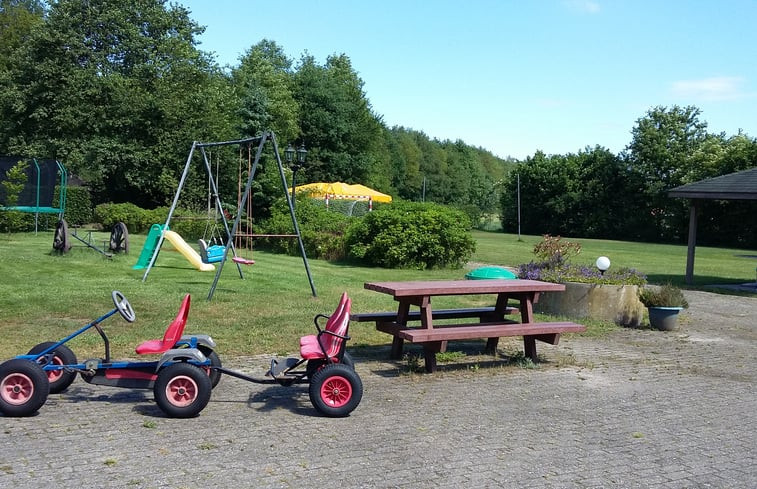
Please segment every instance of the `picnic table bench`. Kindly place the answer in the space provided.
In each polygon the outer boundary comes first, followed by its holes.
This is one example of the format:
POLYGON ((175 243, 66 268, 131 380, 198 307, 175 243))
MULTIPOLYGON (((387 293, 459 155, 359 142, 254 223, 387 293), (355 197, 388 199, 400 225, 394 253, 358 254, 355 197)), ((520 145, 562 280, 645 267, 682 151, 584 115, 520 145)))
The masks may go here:
POLYGON ((564 290, 564 285, 530 280, 482 280, 475 281, 387 282, 365 283, 364 288, 391 295, 399 304, 397 312, 359 313, 351 317, 358 322, 374 321, 377 329, 393 336, 391 355, 393 359, 401 358, 404 341, 423 344, 426 370, 433 373, 436 369, 436 353, 445 350, 447 341, 480 338, 487 338, 486 351, 494 354, 500 337, 523 336, 525 355, 536 362, 537 358, 535 340, 557 345, 561 333, 585 331, 585 326, 570 322, 534 322, 533 317, 533 305, 538 299, 539 292, 564 290), (477 295, 482 294, 497 294, 495 307, 432 310, 431 298, 435 296, 452 295, 477 295), (479 318, 479 323, 440 324, 434 320, 443 319, 460 319, 479 318), (518 311, 522 314, 520 322, 504 318, 518 311), (508 306, 508 301, 511 297, 519 302, 518 309, 508 306), (420 327, 409 326, 408 322, 421 321, 420 327), (418 306, 418 310, 410 310, 410 306, 418 306))

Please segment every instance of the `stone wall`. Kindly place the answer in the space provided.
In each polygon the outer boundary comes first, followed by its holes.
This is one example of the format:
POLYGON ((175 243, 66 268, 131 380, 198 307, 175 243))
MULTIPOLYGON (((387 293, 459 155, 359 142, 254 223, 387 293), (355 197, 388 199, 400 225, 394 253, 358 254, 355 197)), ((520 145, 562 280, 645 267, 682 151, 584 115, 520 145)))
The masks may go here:
POLYGON ((563 292, 549 292, 541 294, 539 300, 534 306, 534 312, 559 315, 578 319, 586 317, 614 322, 624 326, 638 327, 642 323, 645 308, 638 298, 639 286, 631 285, 600 285, 569 282, 565 284, 567 289, 563 292))

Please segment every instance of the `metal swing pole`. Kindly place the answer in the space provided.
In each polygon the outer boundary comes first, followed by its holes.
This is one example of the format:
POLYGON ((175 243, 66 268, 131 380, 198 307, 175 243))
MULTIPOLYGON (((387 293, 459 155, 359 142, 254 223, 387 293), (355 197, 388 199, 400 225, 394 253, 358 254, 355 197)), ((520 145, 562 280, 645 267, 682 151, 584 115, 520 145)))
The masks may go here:
MULTIPOLYGON (((238 211, 231 231, 228 235, 225 249, 223 259, 219 262, 215 277, 207 298, 208 301, 211 300, 222 272, 223 268, 228 256, 229 249, 232 248, 234 238, 238 229, 242 213, 238 211)), ((245 190, 239 203, 239 208, 243 209, 247 200, 254 177, 266 138, 266 133, 260 139, 256 153, 256 156, 250 172, 245 186, 245 190)), ((251 139, 252 140, 238 141, 240 143, 246 142, 249 144, 255 140, 251 139)), ((236 267, 241 267, 238 263, 236 267)))
POLYGON ((149 273, 155 262, 158 254, 164 241, 165 233, 167 229, 173 213, 177 205, 181 191, 185 183, 187 177, 194 152, 198 144, 197 141, 194 141, 191 148, 175 195, 166 220, 155 248, 143 276, 142 281, 145 282, 149 273))
MULTIPOLYGON (((222 202, 221 200, 216 181, 213 177, 212 172, 212 168, 206 156, 205 147, 201 147, 203 158, 209 177, 209 181, 212 191, 216 198, 216 204, 221 210, 221 216, 227 236, 231 235, 228 224, 228 222, 223 212, 222 202)), ((240 265, 236 263, 240 278, 244 279, 244 275, 240 265)), ((236 250, 232 242, 231 248, 234 257, 236 257, 236 250)))
POLYGON ((273 132, 269 131, 265 134, 269 134, 272 142, 284 192, 286 197, 293 225, 297 238, 303 261, 311 289, 313 297, 317 297, 316 291, 309 266, 304 246, 296 217, 292 200, 287 190, 287 185, 282 163, 275 135, 273 132))

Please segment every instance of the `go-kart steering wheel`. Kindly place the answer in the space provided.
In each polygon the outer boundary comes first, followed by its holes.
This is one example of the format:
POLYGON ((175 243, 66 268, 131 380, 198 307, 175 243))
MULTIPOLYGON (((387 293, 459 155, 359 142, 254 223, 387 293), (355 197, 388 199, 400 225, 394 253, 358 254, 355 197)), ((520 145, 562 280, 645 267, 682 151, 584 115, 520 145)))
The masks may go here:
POLYGON ((129 302, 121 292, 113 290, 112 294, 112 298, 115 306, 118 311, 121 315, 126 321, 131 323, 135 321, 136 317, 133 309, 129 302))

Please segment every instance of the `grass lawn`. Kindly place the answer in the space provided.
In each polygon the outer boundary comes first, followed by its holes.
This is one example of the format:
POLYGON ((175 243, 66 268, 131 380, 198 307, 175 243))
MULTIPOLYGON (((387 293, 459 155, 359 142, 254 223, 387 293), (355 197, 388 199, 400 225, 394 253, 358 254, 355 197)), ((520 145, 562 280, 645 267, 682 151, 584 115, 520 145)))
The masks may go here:
MULTIPOLYGON (((466 270, 393 270, 359 267, 310 259, 310 265, 318 296, 312 296, 301 258, 254 251, 255 265, 242 267, 246 279, 241 280, 235 266, 230 261, 225 267, 212 301, 206 300, 215 273, 195 271, 183 257, 166 244, 147 280, 142 282, 143 270, 132 270, 144 242, 144 236, 130 235, 132 253, 107 259, 74 240, 74 248, 65 256, 52 255, 52 232, 0 234, 0 308, 0 360, 24 352, 39 342, 59 339, 112 309, 111 290, 120 290, 132 304, 138 320, 130 325, 116 315, 102 324, 110 335, 113 358, 133 357, 133 347, 143 340, 161 337, 164 329, 175 315, 184 293, 193 295, 187 331, 211 334, 218 344, 220 355, 284 354, 297 350, 299 336, 313 332, 312 317, 318 313, 330 314, 343 290, 351 294, 354 312, 394 310, 397 306, 389 296, 364 290, 363 282, 383 280, 462 279, 466 270)), ((653 245, 628 242, 580 239, 583 249, 576 261, 591 263, 601 254, 609 256, 613 266, 631 266, 647 273, 652 282, 672 281, 681 284, 685 270, 686 248, 682 246, 653 245)), ((741 255, 756 254, 735 250, 697 248, 696 284, 753 281, 756 261, 741 255)), ((541 237, 525 236, 521 242, 512 234, 477 232, 478 250, 473 258, 475 262, 512 266, 532 260, 531 248, 541 237)), ((370 323, 353 323, 350 346, 389 345, 389 336, 376 332, 370 323)), ((101 340, 95 332, 89 332, 69 344, 80 359, 102 355, 101 340)), ((434 303, 439 307, 487 305, 491 298, 441 298, 434 303)), ((109 237, 108 233, 94 233, 94 242, 100 244, 109 237)), ((605 329, 607 325, 590 326, 591 330, 605 329)))

